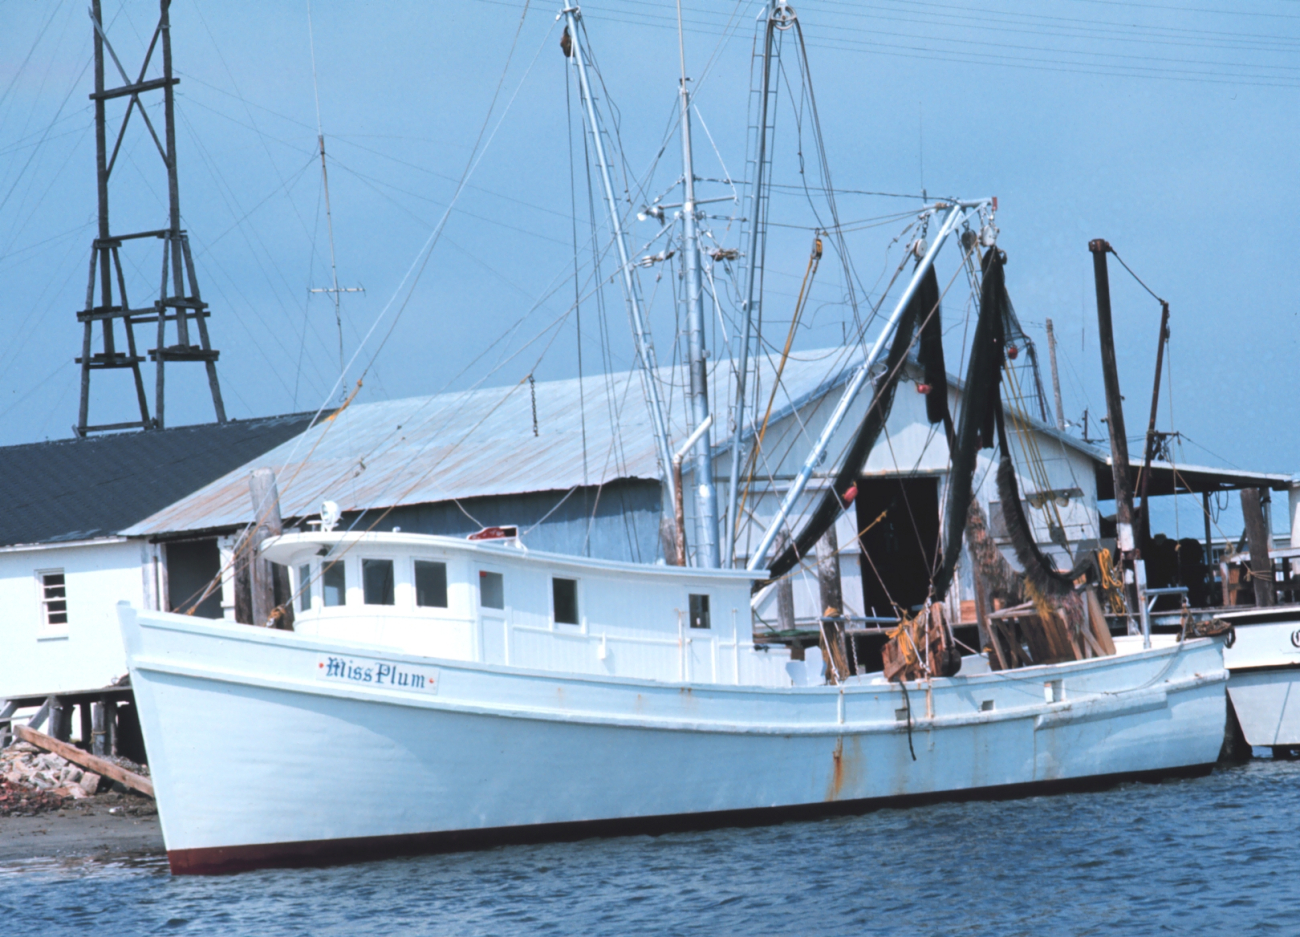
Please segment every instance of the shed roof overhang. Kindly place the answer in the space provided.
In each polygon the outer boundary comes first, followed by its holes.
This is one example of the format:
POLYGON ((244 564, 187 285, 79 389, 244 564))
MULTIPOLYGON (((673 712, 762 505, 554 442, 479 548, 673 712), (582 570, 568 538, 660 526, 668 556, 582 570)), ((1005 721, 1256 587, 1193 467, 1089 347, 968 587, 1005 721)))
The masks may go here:
MULTIPOLYGON (((1294 484, 1292 475, 1234 470, 1188 465, 1176 465, 1165 462, 1152 462, 1146 493, 1153 496, 1240 490, 1246 488, 1254 488, 1286 491, 1294 484)), ((1112 458, 1095 463, 1097 494, 1098 500, 1114 500, 1112 458)), ((1130 460, 1134 492, 1140 494, 1142 483, 1142 461, 1130 460)))

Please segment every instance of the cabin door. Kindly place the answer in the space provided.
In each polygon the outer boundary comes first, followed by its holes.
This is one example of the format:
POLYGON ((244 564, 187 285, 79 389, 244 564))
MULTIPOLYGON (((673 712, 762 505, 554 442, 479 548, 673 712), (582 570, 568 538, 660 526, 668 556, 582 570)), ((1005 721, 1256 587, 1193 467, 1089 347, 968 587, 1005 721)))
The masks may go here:
POLYGON ((479 628, 478 639, 479 651, 478 658, 481 662, 491 664, 509 664, 508 639, 508 607, 506 601, 507 590, 506 575, 501 571, 488 568, 478 568, 478 610, 479 628))

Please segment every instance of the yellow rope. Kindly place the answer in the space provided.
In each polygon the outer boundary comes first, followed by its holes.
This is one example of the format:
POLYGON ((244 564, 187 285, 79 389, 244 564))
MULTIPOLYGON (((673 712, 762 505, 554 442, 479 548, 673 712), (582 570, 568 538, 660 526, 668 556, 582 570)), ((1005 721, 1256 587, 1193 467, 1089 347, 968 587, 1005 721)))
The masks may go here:
POLYGON ((1096 553, 1101 576, 1101 584, 1108 597, 1112 610, 1116 614, 1123 614, 1125 610, 1123 598, 1123 585, 1122 576, 1117 576, 1111 553, 1108 548, 1102 548, 1096 553))

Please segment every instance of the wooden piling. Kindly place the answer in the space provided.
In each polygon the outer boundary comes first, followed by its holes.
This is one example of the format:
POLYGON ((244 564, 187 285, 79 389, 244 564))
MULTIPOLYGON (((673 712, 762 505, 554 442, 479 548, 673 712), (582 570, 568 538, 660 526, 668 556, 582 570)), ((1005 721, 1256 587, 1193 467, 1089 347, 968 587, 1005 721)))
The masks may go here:
POLYGON ((102 757, 107 754, 108 750, 106 743, 105 718, 105 705, 102 701, 92 704, 91 754, 102 757))
POLYGON ((274 573, 271 562, 260 557, 260 547, 264 540, 281 535, 283 531, 276 480, 273 470, 259 467, 250 474, 250 492, 254 515, 253 527, 250 531, 250 579, 252 623, 259 626, 267 626, 276 604, 274 594, 274 573))
POLYGON ((843 603, 838 541, 833 523, 816 543, 816 551, 820 602, 824 615, 828 617, 843 616, 843 603))
POLYGON ((1251 561, 1251 575, 1257 606, 1269 607, 1277 605, 1275 582, 1269 546, 1270 534, 1264 519, 1259 489, 1255 488, 1241 489, 1240 496, 1251 561))

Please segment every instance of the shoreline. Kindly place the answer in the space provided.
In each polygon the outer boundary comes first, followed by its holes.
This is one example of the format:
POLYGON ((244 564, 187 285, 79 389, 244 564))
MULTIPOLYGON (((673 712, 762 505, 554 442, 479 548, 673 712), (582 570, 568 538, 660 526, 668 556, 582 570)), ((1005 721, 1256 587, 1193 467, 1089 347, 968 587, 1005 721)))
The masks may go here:
POLYGON ((38 859, 89 858, 104 860, 165 857, 165 849, 157 814, 152 805, 134 804, 134 800, 111 794, 77 802, 66 807, 32 816, 0 816, 0 865, 38 859))

